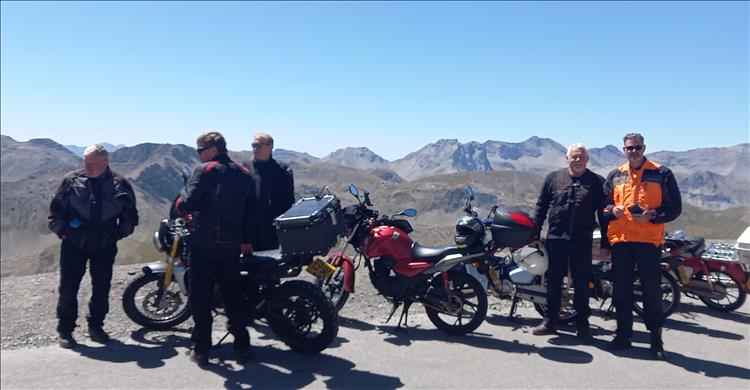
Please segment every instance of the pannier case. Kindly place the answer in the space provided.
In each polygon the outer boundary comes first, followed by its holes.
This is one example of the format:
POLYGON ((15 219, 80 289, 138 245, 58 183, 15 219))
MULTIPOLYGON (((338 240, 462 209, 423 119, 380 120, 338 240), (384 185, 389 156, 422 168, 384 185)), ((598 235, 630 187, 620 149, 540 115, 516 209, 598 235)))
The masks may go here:
POLYGON ((738 252, 740 262, 744 263, 750 266, 750 227, 747 227, 737 240, 735 247, 738 252))
POLYGON ((536 231, 536 227, 532 219, 525 212, 518 210, 498 208, 493 217, 490 229, 495 245, 502 247, 509 247, 513 248, 523 246, 531 242, 534 237, 536 231))
POLYGON ((326 195, 321 197, 304 197, 296 202, 288 211, 276 218, 274 222, 279 240, 281 252, 285 255, 315 255, 326 254, 336 244, 338 237, 345 229, 344 221, 339 199, 332 195, 326 195))

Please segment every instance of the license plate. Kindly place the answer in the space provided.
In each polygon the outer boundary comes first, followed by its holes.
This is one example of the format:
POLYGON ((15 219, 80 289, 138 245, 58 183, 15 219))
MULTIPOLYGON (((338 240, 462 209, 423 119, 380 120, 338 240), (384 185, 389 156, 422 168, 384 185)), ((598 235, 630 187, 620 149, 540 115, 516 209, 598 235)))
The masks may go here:
POLYGON ((336 267, 329 263, 318 258, 313 261, 306 269, 306 271, 315 276, 322 279, 328 278, 336 269, 336 267))

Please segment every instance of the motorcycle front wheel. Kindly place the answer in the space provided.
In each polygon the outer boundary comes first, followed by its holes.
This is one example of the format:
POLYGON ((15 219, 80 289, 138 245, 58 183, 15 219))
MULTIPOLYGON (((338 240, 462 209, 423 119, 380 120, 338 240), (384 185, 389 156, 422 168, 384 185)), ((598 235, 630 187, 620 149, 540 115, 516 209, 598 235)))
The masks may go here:
MULTIPOLYGON (((662 310, 665 318, 669 317, 677 308, 680 302, 681 292, 677 280, 668 273, 666 272, 661 272, 661 280, 660 285, 661 297, 660 301, 662 306, 662 310)), ((636 296, 633 309, 637 314, 643 318, 643 314, 644 312, 642 299, 636 296)), ((634 291, 641 290, 640 281, 636 279, 634 291)))
POLYGON ((696 273, 695 279, 708 282, 715 286, 719 286, 724 289, 725 293, 724 297, 720 299, 713 299, 706 297, 698 296, 701 301, 709 307, 716 310, 729 312, 735 310, 743 305, 746 299, 747 294, 742 288, 741 283, 737 281, 734 277, 724 271, 716 270, 711 270, 707 278, 702 272, 696 273))
POLYGON ((284 283, 276 289, 268 299, 269 310, 267 316, 268 324, 281 341, 290 347, 293 351, 310 354, 318 353, 329 346, 337 335, 338 329, 338 316, 335 308, 318 287, 308 282, 300 280, 292 280, 284 283))
POLYGON ((164 274, 160 273, 145 274, 131 282, 124 291, 122 301, 124 310, 127 316, 136 323, 146 328, 156 330, 164 330, 175 326, 187 320, 191 315, 188 297, 183 294, 176 282, 172 282, 165 290, 164 285, 164 274))
POLYGON ((316 284, 323 292, 327 298, 332 302, 335 307, 337 312, 341 310, 348 299, 350 293, 344 289, 344 273, 342 267, 337 267, 330 279, 316 278, 316 284))
POLYGON ((431 294, 439 295, 441 300, 441 308, 425 305, 425 309, 429 319, 436 327, 449 334, 460 335, 474 331, 485 320, 488 304, 486 291, 476 278, 463 272, 448 271, 448 287, 450 291, 450 296, 447 295, 443 284, 443 280, 441 276, 436 277, 433 281, 431 294))

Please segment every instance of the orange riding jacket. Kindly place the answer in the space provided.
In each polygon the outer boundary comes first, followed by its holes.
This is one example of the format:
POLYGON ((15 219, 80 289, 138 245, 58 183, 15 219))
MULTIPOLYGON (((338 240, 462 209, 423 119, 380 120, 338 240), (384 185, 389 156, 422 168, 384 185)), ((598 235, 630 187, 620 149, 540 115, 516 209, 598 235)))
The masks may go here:
POLYGON ((682 211, 681 196, 673 174, 669 169, 657 163, 645 159, 640 169, 631 169, 628 162, 609 173, 604 190, 608 200, 607 211, 618 205, 625 206, 625 212, 619 219, 613 219, 611 212, 608 228, 608 237, 611 245, 626 242, 651 243, 659 247, 662 243, 664 236, 664 224, 677 218, 682 211), (648 222, 642 223, 634 221, 628 208, 635 203, 645 210, 656 209, 656 217, 648 222))

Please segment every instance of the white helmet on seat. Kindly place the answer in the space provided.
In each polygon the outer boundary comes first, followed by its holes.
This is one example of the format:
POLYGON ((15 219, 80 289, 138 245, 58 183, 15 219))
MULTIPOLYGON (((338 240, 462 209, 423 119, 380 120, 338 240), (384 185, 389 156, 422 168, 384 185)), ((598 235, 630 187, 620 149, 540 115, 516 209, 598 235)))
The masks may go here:
POLYGON ((525 246, 512 253, 513 260, 516 264, 532 274, 538 275, 542 275, 548 270, 548 258, 546 250, 543 245, 539 249, 529 246, 525 246))

